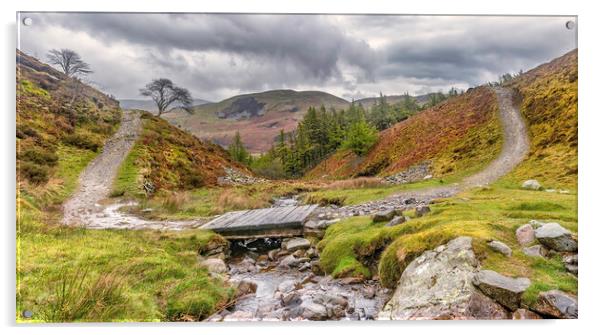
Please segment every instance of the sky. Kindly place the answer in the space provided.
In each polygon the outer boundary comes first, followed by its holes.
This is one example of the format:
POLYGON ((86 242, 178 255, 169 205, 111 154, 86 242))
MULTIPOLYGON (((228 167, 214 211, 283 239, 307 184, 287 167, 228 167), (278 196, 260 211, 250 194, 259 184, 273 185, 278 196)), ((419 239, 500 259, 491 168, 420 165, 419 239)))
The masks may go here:
POLYGON ((407 92, 415 95, 448 90, 451 86, 464 89, 497 80, 500 74, 527 70, 576 48, 576 28, 568 30, 565 23, 574 17, 414 16, 380 15, 286 15, 103 13, 23 13, 20 18, 32 18, 31 26, 20 25, 18 48, 44 62, 49 49, 69 48, 79 53, 94 71, 86 80, 104 91, 122 99, 143 99, 138 90, 154 78, 169 78, 177 85, 189 89, 194 98, 217 101, 239 94, 275 89, 320 90, 351 100, 383 94, 392 95, 407 92))

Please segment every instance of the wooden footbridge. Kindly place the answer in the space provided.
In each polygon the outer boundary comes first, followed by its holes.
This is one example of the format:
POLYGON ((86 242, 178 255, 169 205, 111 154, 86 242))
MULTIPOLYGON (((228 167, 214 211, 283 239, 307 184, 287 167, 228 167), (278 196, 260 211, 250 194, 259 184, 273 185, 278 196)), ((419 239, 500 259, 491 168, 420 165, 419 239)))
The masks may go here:
POLYGON ((226 213, 218 217, 203 225, 200 229, 205 229, 212 230, 228 239, 242 239, 272 237, 286 237, 299 236, 303 235, 303 226, 305 222, 318 206, 316 205, 305 205, 303 206, 290 206, 237 211, 226 213))

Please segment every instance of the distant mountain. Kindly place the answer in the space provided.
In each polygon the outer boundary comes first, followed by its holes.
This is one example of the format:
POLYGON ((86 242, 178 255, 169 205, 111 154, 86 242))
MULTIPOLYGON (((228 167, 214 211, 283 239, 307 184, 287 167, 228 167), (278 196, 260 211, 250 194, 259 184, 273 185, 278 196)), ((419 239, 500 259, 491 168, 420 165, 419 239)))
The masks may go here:
MULTIPOLYGON (((156 112, 157 110, 156 104, 152 100, 140 99, 122 99, 118 101, 120 102, 121 109, 138 109, 147 111, 152 112, 156 112)), ((196 106, 203 105, 211 102, 201 99, 193 99, 193 105, 196 106)), ((179 107, 182 105, 174 105, 174 107, 179 107)))
MULTIPOLYGON (((378 102, 379 97, 369 97, 360 99, 354 101, 357 103, 361 103, 364 107, 369 107, 378 102)), ((417 103, 421 106, 429 102, 431 95, 435 94, 437 93, 428 93, 423 95, 413 96, 409 96, 415 99, 417 103)), ((395 104, 404 100, 404 95, 387 95, 385 97, 388 104, 395 104)))
POLYGON ((350 103, 342 98, 323 92, 317 91, 272 90, 264 92, 240 95, 229 98, 217 103, 212 103, 195 106, 192 114, 179 110, 164 114, 164 118, 176 125, 190 131, 201 138, 210 140, 221 145, 228 145, 237 130, 241 133, 242 139, 249 150, 256 153, 268 150, 281 129, 287 132, 294 130, 310 106, 318 107, 322 105, 328 108, 332 107, 338 109, 346 108, 350 103))

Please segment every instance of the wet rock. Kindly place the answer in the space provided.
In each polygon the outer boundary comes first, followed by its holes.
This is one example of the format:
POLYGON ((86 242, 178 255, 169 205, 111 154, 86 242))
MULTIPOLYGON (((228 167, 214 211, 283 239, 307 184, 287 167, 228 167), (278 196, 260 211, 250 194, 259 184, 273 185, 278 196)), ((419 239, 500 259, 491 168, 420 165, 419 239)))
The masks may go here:
POLYGON ((310 262, 305 262, 300 265, 298 270, 301 272, 311 269, 311 266, 310 262))
POLYGON ((250 280, 244 279, 239 282, 238 281, 236 292, 236 297, 239 297, 250 294, 255 293, 257 289, 257 284, 250 280))
POLYGON ((544 257, 547 255, 548 251, 546 248, 540 245, 533 245, 535 246, 527 247, 523 248, 522 250, 525 255, 532 257, 544 257))
POLYGON ((302 279, 301 284, 306 284, 311 282, 315 282, 315 275, 312 273, 310 273, 302 279))
POLYGON ((278 257, 277 255, 280 250, 281 249, 273 249, 268 251, 267 256, 270 261, 274 261, 278 259, 278 257))
POLYGON ((502 305, 513 311, 520 307, 523 292, 532 284, 528 278, 512 278, 504 276, 494 271, 488 270, 482 270, 475 275, 473 279, 473 284, 479 288, 484 294, 490 297, 502 305))
POLYGON ((338 305, 343 307, 344 308, 348 306, 348 300, 342 296, 338 296, 329 294, 318 294, 313 297, 313 302, 323 305, 329 305, 334 306, 338 305))
POLYGON ((512 249, 502 242, 493 240, 495 241, 490 241, 488 244, 489 247, 495 251, 503 254, 509 258, 512 254, 512 249))
POLYGON ((431 211, 430 207, 426 205, 420 205, 416 207, 415 212, 415 216, 417 217, 421 217, 425 215, 431 211))
POLYGON ((578 255, 576 254, 570 254, 572 255, 567 255, 563 257, 563 262, 565 266, 566 270, 575 275, 578 275, 578 255))
POLYGON ((407 219, 403 216, 396 216, 388 222, 385 226, 391 227, 394 226, 404 223, 406 220, 407 219))
POLYGON ((536 313, 533 312, 529 310, 520 308, 522 309, 517 309, 512 315, 512 319, 515 320, 524 320, 541 319, 542 317, 536 313))
POLYGON ((472 239, 468 237, 459 237, 433 250, 425 252, 410 263, 403 272, 393 296, 378 315, 379 319, 405 320, 410 319, 472 319, 476 318, 487 319, 504 318, 508 316, 503 313, 503 308, 492 300, 484 296, 477 288, 472 285, 472 280, 478 268, 478 262, 472 248, 472 239))
POLYGON ((292 291, 294 292, 285 293, 282 295, 281 300, 282 306, 288 307, 301 305, 302 301, 298 292, 292 291))
POLYGON ((376 212, 372 217, 372 221, 376 223, 379 222, 386 222, 391 220, 395 217, 397 213, 396 210, 392 209, 387 209, 389 210, 384 210, 376 212))
POLYGON ((324 272, 321 267, 320 264, 319 260, 315 260, 310 263, 311 265, 311 270, 314 274, 319 275, 324 275, 324 272))
POLYGON ((543 188, 539 182, 537 180, 531 179, 532 180, 527 180, 523 182, 521 187, 524 189, 533 190, 539 190, 543 189, 543 188))
POLYGON ((309 248, 306 252, 305 256, 309 258, 313 258, 318 256, 317 250, 314 248, 309 248))
POLYGON ((306 249, 310 247, 311 245, 310 241, 304 238, 293 238, 283 243, 283 248, 288 251, 292 252, 301 249, 306 249))
POLYGON ((343 285, 347 285, 363 283, 364 279, 360 277, 347 277, 339 280, 339 282, 343 285))
POLYGON ((578 303, 576 297, 567 293, 557 290, 550 290, 552 291, 541 292, 538 297, 538 300, 532 308, 537 313, 556 318, 571 319, 578 318, 578 303))
POLYGON ((252 273, 257 272, 256 261, 249 257, 245 257, 241 262, 237 264, 237 268, 239 273, 249 272, 252 273))
POLYGON ((227 266, 223 260, 218 258, 208 258, 201 261, 200 265, 207 268, 207 270, 211 273, 219 274, 226 273, 228 270, 227 266))
POLYGON ((535 239, 535 232, 531 224, 525 224, 518 228, 517 228, 516 232, 515 232, 518 243, 523 246, 532 243, 535 239))
POLYGON ((557 223, 548 223, 543 225, 535 230, 535 236, 539 242, 550 249, 562 252, 572 252, 577 251, 578 246, 576 241, 573 237, 571 232, 557 223))
POLYGON ((368 299, 372 299, 375 297, 376 293, 376 289, 372 286, 368 286, 363 288, 362 293, 363 296, 368 299))
POLYGON ((244 311, 240 310, 241 311, 236 311, 230 314, 226 315, 223 319, 223 321, 227 322, 236 321, 253 321, 253 313, 248 311, 244 311))
POLYGON ((298 266, 302 261, 300 260, 302 259, 297 258, 293 255, 289 255, 280 260, 278 267, 283 268, 290 268, 298 266))
POLYGON ((315 303, 310 300, 304 300, 300 306, 302 312, 301 314, 304 319, 315 320, 326 320, 328 317, 328 313, 326 307, 322 305, 315 303))
POLYGON ((293 291, 297 288, 297 282, 294 280, 285 280, 280 283, 277 288, 277 292, 285 293, 289 293, 293 291))

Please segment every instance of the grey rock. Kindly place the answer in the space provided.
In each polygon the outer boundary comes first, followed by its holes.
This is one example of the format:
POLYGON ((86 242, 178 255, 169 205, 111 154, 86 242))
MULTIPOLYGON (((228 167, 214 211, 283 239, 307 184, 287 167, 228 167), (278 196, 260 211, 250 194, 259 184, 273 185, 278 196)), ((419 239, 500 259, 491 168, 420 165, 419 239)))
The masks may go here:
POLYGON ((255 293, 257 289, 257 285, 256 283, 252 281, 247 279, 244 279, 239 282, 238 281, 236 292, 236 297, 240 297, 249 294, 255 293))
POLYGON ((228 270, 227 266, 223 260, 219 258, 208 258, 208 259, 201 260, 200 265, 207 268, 207 269, 210 273, 219 274, 226 273, 228 270))
POLYGON ((341 296, 328 294, 318 294, 313 297, 313 302, 323 305, 329 305, 333 306, 338 305, 342 306, 343 308, 347 307, 348 303, 347 299, 341 296))
POLYGON ((484 270, 477 273, 473 280, 473 284, 479 288, 484 294, 490 297, 499 303, 513 311, 519 308, 521 304, 521 299, 523 292, 532 284, 528 278, 516 278, 516 279, 504 276, 494 271, 488 270, 484 270))
POLYGON ((287 250, 288 251, 293 251, 301 249, 306 249, 310 247, 311 245, 310 241, 304 238, 292 238, 283 244, 283 248, 287 250))
POLYGON ((227 315, 223 318, 223 321, 227 322, 238 321, 238 322, 243 321, 241 322, 248 321, 253 321, 254 317, 252 312, 240 310, 227 315))
POLYGON ((525 224, 518 228, 517 229, 515 233, 519 244, 524 246, 525 245, 532 243, 535 239, 535 232, 532 225, 530 224, 525 224))
POLYGON ((468 237, 459 237, 436 249, 436 251, 427 251, 412 261, 403 272, 393 296, 378 315, 379 319, 405 320, 410 319, 485 319, 508 318, 507 314, 503 311, 503 307, 484 295, 472 285, 472 280, 478 268, 478 262, 472 248, 472 239, 468 237))
POLYGON ((302 314, 301 314, 304 319, 315 320, 326 320, 328 317, 328 312, 325 306, 316 303, 310 300, 304 300, 300 306, 301 311, 302 309, 302 314))
POLYGON ((576 275, 578 275, 578 256, 577 254, 573 254, 571 255, 567 255, 563 257, 563 262, 567 271, 576 275))
POLYGON ((372 217, 372 221, 376 223, 377 222, 384 222, 389 221, 394 218, 396 214, 396 210, 392 209, 388 209, 390 210, 384 210, 376 212, 372 217))
POLYGON ((415 216, 417 217, 421 217, 425 215, 431 211, 430 207, 427 205, 420 205, 416 207, 415 212, 415 216))
POLYGON ((293 292, 284 293, 281 298, 281 302, 283 306, 288 307, 301 305, 302 301, 299 294, 297 292, 293 291, 293 292))
POLYGON ((557 223, 548 223, 543 225, 535 230, 535 236, 539 242, 550 249, 562 252, 572 252, 577 251, 578 246, 577 241, 573 238, 572 233, 557 223))
POLYGON ((493 240, 495 241, 490 241, 488 244, 489 247, 494 250, 505 255, 505 256, 510 257, 512 254, 512 249, 502 242, 493 240))
POLYGON ((532 257, 544 257, 547 255, 547 251, 548 252, 546 248, 540 245, 533 245, 535 246, 527 247, 523 248, 522 250, 525 255, 532 257))
POLYGON ((578 318, 578 302, 576 297, 567 293, 557 290, 550 290, 552 291, 541 292, 538 297, 538 299, 532 309, 540 314, 557 318, 570 319, 578 318))
POLYGON ((278 267, 283 268, 289 268, 298 266, 302 261, 298 258, 292 255, 289 255, 280 260, 278 267))
POLYGON ((398 225, 404 223, 406 220, 407 219, 403 216, 396 216, 388 222, 385 226, 390 227, 398 225))
POLYGON ((527 180, 522 183, 522 188, 524 189, 535 190, 539 190, 543 189, 543 188, 539 182, 537 180, 531 179, 532 180, 527 180))
POLYGON ((283 293, 283 294, 292 292, 293 291, 297 288, 297 282, 294 280, 283 280, 277 287, 277 292, 279 292, 283 293))

